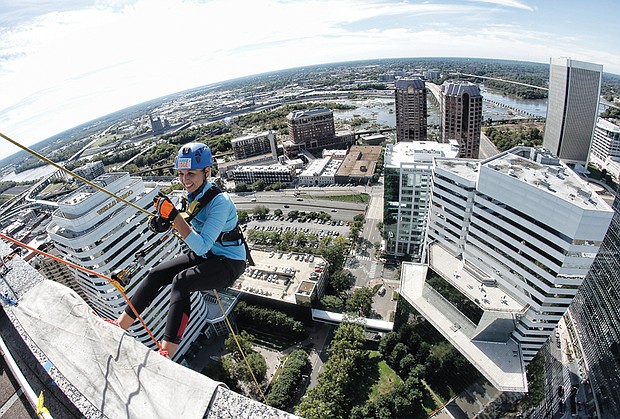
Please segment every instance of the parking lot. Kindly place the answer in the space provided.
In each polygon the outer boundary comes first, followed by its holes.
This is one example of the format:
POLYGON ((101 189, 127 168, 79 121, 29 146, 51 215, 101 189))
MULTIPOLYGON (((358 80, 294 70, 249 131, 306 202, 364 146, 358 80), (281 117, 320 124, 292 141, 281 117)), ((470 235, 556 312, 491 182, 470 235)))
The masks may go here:
POLYGON ((347 237, 349 230, 349 223, 342 220, 333 220, 325 221, 316 219, 314 220, 307 220, 304 222, 288 219, 283 216, 268 215, 264 220, 252 220, 245 224, 245 231, 248 232, 253 229, 260 231, 267 231, 282 232, 289 231, 296 233, 316 234, 321 238, 327 236, 331 236, 335 237, 340 235, 347 237))

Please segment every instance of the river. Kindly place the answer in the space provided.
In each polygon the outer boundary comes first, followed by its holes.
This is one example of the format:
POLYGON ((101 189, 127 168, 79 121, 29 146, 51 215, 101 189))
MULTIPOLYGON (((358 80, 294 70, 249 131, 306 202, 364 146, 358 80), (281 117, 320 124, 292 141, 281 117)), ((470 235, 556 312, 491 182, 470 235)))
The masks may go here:
MULTIPOLYGON (((334 118, 337 124, 358 117, 367 119, 371 122, 355 129, 370 129, 373 124, 395 128, 396 124, 394 98, 366 98, 358 100, 336 100, 336 102, 356 106, 356 110, 334 110, 334 118)), ((547 99, 529 100, 516 98, 504 95, 500 92, 487 89, 481 86, 481 92, 484 98, 544 118, 546 115, 547 99)), ((514 119, 524 117, 508 108, 498 106, 486 100, 483 103, 483 119, 514 119)), ((434 105, 429 100, 427 123, 430 129, 434 126, 439 126, 441 118, 438 107, 434 105)))
POLYGON ((48 164, 49 165, 42 166, 32 169, 28 170, 18 173, 12 172, 4 176, 0 181, 11 181, 22 182, 36 180, 43 178, 43 177, 51 174, 58 169, 53 166, 48 164))

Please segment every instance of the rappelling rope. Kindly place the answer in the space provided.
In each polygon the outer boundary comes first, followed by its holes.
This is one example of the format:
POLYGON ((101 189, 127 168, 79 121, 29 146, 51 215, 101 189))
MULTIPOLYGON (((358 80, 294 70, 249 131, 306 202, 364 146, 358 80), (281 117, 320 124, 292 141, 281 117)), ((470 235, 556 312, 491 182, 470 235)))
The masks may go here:
MULTIPOLYGON (((12 144, 69 175, 79 180, 117 200, 126 204, 137 210, 152 216, 151 212, 99 186, 68 169, 61 166, 31 149, 21 144, 0 132, 0 136, 12 144)), ((163 349, 159 343, 135 309, 119 283, 108 277, 86 268, 61 259, 37 249, 32 248, 5 235, 0 233, 0 236, 12 242, 35 252, 51 258, 57 261, 108 280, 116 288, 126 301, 143 326, 146 331, 156 344, 159 349, 163 349)), ((246 365, 250 372, 259 391, 265 402, 267 402, 258 382, 234 331, 217 292, 214 288, 213 291, 219 304, 228 327, 241 353, 246 365)), ((182 237, 176 232, 172 232, 176 237, 182 240, 182 237)))
POLYGON ((159 349, 163 349, 147 326, 129 299, 121 288, 123 287, 116 281, 104 275, 92 270, 73 263, 62 259, 58 257, 32 247, 2 233, 0 233, 0 237, 15 244, 51 259, 87 273, 104 279, 110 282, 119 292, 125 300, 130 308, 159 349))

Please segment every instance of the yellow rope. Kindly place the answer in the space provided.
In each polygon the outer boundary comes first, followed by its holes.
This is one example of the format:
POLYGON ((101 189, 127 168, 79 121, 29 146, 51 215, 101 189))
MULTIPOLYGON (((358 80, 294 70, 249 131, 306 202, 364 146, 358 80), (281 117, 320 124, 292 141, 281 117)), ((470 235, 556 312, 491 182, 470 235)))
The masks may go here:
POLYGON ((261 396, 266 405, 266 399, 252 369, 249 364, 235 333, 234 332, 232 327, 226 314, 225 310, 217 292, 214 288, 213 291, 223 314, 226 322, 231 332, 237 346, 251 374, 255 384, 258 389, 261 396))
MULTIPOLYGON (((99 186, 80 176, 68 169, 57 164, 33 150, 21 144, 0 132, 0 136, 12 144, 46 162, 54 167, 75 178, 104 193, 113 198, 149 215, 154 215, 142 207, 141 207, 99 186)), ((239 343, 236 335, 230 323, 216 290, 214 290, 217 299, 230 331, 236 343, 260 393, 264 401, 266 401, 265 397, 257 381, 253 371, 249 364, 245 355, 239 343)), ((123 297, 129 302, 129 300, 124 293, 119 287, 116 287, 123 297)), ((142 325, 152 337, 151 333, 144 322, 141 321, 142 325)), ((173 232, 177 238, 182 239, 176 232, 173 232)), ((161 348, 158 342, 155 340, 156 344, 161 348)))

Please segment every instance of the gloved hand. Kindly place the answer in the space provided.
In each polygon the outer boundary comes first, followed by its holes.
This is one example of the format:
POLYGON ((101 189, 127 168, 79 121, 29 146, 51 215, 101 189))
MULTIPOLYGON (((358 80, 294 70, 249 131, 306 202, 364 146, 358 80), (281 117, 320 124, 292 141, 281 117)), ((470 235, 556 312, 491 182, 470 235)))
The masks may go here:
POLYGON ((161 218, 167 221, 174 221, 175 218, 179 213, 174 205, 168 197, 161 193, 154 198, 153 203, 157 213, 161 218))
POLYGON ((169 221, 164 219, 160 216, 150 216, 148 222, 148 228, 152 231, 156 233, 164 233, 170 230, 172 223, 169 221))

